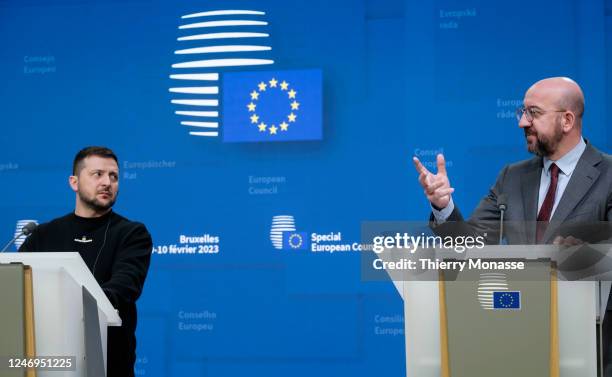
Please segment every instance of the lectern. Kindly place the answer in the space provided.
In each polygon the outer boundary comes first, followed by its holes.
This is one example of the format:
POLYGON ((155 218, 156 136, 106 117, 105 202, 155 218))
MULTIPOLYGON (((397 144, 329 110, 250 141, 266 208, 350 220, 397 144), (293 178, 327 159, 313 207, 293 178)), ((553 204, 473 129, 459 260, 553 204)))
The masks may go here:
MULTIPOLYGON (((49 357, 75 357, 75 369, 71 372, 61 372, 41 369, 36 371, 37 377, 69 376, 82 377, 105 376, 106 358, 107 326, 121 326, 121 319, 109 301, 78 253, 69 252, 53 253, 37 253, 10 253, 0 254, 0 266, 14 263, 30 266, 32 273, 32 288, 35 355, 49 357)), ((14 317, 6 318, 6 311, 0 311, 0 321, 20 321, 14 317)), ((14 372, 3 367, 0 375, 7 375, 14 372)), ((15 323, 15 327, 23 326, 22 322, 15 323)), ((0 355, 13 357, 18 355, 0 355)), ((0 287, 4 290, 10 287, 0 287)))
MULTIPOLYGON (((597 377, 597 323, 603 319, 610 285, 596 280, 610 280, 610 276, 602 278, 591 278, 587 281, 563 281, 557 278, 553 261, 558 247, 539 245, 535 246, 488 246, 481 250, 473 250, 463 255, 463 260, 476 259, 524 259, 532 277, 521 276, 514 273, 495 270, 466 270, 448 280, 442 277, 437 282, 412 277, 403 279, 398 271, 388 271, 404 302, 407 377, 478 377, 483 376, 584 377, 597 377), (508 296, 521 301, 518 307, 513 303, 505 310, 493 307, 492 294, 496 291, 520 292, 508 296)), ((434 252, 429 257, 440 258, 434 252)))

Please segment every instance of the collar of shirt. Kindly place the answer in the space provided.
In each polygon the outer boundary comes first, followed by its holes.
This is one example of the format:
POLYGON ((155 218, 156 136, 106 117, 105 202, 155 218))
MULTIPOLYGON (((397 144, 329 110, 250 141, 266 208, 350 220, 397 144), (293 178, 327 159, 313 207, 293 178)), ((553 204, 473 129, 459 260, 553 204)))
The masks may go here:
POLYGON ((562 157, 556 161, 551 160, 545 157, 543 158, 544 170, 546 177, 550 175, 550 167, 554 162, 559 168, 561 173, 568 177, 570 177, 574 170, 577 164, 579 159, 583 153, 586 148, 586 144, 583 138, 581 138, 579 143, 572 149, 562 157))

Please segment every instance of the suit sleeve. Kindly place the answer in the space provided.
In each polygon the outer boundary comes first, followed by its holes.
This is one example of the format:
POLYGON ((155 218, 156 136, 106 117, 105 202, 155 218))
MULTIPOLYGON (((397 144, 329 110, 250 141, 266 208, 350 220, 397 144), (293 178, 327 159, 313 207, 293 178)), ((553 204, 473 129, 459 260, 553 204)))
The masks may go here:
POLYGON ((606 208, 606 214, 605 221, 612 221, 612 190, 611 188, 609 195, 608 193, 606 208))
POLYGON ((430 225, 436 234, 447 236, 484 236, 487 244, 494 244, 498 242, 499 234, 499 223, 501 215, 497 202, 499 196, 503 191, 504 184, 508 173, 509 166, 506 166, 498 175, 495 183, 490 189, 488 194, 481 200, 471 216, 466 223, 457 205, 446 221, 441 224, 435 224, 433 213, 430 216, 430 225))
POLYGON ((117 309, 126 304, 135 302, 141 294, 149 266, 152 248, 152 240, 150 235, 146 228, 143 224, 138 223, 134 228, 129 231, 121 248, 117 253, 113 265, 110 279, 101 286, 104 291, 111 302, 117 309))

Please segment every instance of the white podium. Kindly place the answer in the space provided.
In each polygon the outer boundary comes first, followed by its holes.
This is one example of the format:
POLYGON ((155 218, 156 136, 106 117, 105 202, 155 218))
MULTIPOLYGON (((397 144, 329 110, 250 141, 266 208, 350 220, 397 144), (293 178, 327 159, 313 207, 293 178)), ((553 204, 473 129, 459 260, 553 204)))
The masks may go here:
POLYGON ((0 264, 18 262, 32 267, 36 356, 76 356, 76 371, 67 372, 43 370, 37 370, 37 376, 42 377, 72 376, 76 377, 98 375, 105 375, 106 361, 107 326, 121 326, 121 320, 117 312, 111 304, 78 253, 74 252, 46 253, 0 253, 0 264), (98 320, 98 326, 91 322, 98 320), (101 349, 102 359, 98 354, 101 349))
MULTIPOLYGON (((557 281, 558 345, 558 373, 558 377, 597 377, 597 344, 596 323, 603 319, 610 285, 607 281, 557 281)), ((406 348, 406 377, 438 377, 447 375, 442 367, 441 318, 440 283, 436 281, 398 281, 398 275, 389 273, 404 302, 405 336, 406 348)), ((500 259, 499 255, 504 255, 508 258, 518 258, 535 259, 548 257, 557 249, 545 245, 537 246, 488 246, 482 251, 468 252, 463 258, 491 258, 500 259)), ((611 280, 611 276, 602 276, 602 280, 611 280)), ((529 348, 529 339, 525 339, 525 346, 529 348)))

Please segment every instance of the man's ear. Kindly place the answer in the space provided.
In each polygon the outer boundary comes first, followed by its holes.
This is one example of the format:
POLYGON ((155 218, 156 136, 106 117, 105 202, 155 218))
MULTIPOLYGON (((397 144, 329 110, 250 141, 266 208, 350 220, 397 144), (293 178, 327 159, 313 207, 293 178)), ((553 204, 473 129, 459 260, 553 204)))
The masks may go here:
POLYGON ((77 192, 78 190, 78 177, 73 175, 69 177, 69 184, 71 188, 74 192, 77 192))
POLYGON ((562 118, 563 124, 563 131, 568 132, 576 126, 575 123, 575 118, 576 120, 575 114, 569 111, 568 111, 563 114, 563 120, 562 118))

